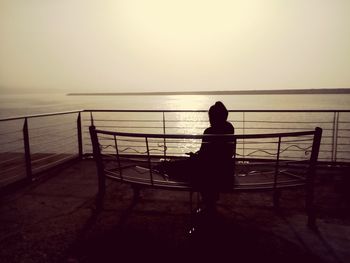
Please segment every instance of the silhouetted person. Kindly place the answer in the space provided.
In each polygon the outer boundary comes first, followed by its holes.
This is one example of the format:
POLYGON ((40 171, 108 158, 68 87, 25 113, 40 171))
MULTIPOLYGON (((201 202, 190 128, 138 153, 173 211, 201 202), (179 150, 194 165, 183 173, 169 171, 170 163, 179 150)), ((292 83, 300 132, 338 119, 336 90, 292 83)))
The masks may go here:
POLYGON ((203 212, 211 214, 216 211, 216 203, 219 197, 219 192, 222 191, 232 189, 234 181, 234 163, 232 159, 235 147, 232 136, 228 138, 219 135, 234 135, 234 128, 231 123, 227 121, 228 112, 223 103, 219 101, 209 108, 209 118, 210 126, 204 130, 204 135, 210 135, 203 138, 201 146, 199 151, 195 153, 190 153, 190 158, 185 160, 165 162, 153 168, 169 175, 170 179, 177 180, 190 181, 195 189, 200 192, 204 203, 203 212))
POLYGON ((232 124, 227 121, 228 112, 223 103, 219 101, 209 108, 209 115, 210 127, 204 130, 204 135, 213 135, 215 136, 205 137, 203 138, 200 150, 196 153, 198 161, 197 161, 199 168, 193 175, 192 181, 195 187, 197 187, 201 193, 204 205, 204 211, 210 213, 215 212, 216 207, 216 203, 219 198, 219 192, 232 188, 234 181, 233 173, 234 165, 232 158, 235 148, 232 136, 228 138, 217 136, 216 135, 229 134, 234 135, 234 128, 232 124))

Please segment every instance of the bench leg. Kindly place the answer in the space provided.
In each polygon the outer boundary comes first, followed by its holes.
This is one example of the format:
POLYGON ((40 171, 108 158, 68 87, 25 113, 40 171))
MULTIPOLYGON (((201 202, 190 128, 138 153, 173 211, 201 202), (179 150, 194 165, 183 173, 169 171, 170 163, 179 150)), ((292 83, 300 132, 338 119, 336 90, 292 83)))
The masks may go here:
POLYGON ((201 193, 197 192, 190 191, 189 195, 190 199, 190 225, 188 233, 189 236, 193 235, 197 231, 199 224, 198 226, 199 217, 201 217, 202 209, 200 205, 201 199, 200 194, 201 193), (192 195, 196 195, 195 197, 192 195))
POLYGON ((195 230, 194 219, 195 214, 193 210, 193 196, 194 192, 190 191, 189 193, 190 203, 190 228, 188 232, 189 235, 193 234, 194 230, 195 230))
POLYGON ((190 226, 190 230, 187 232, 190 236, 196 233, 211 233, 218 225, 218 217, 216 205, 219 197, 214 193, 205 194, 197 192, 197 204, 195 208, 193 206, 193 193, 190 194, 191 209, 190 226))
POLYGON ((195 213, 197 213, 201 210, 200 207, 201 198, 200 200, 200 194, 199 192, 193 192, 191 191, 189 195, 190 199, 190 211, 191 215, 195 213), (193 195, 196 193, 197 195, 196 200, 194 200, 193 195), (194 203, 195 202, 195 205, 194 203))

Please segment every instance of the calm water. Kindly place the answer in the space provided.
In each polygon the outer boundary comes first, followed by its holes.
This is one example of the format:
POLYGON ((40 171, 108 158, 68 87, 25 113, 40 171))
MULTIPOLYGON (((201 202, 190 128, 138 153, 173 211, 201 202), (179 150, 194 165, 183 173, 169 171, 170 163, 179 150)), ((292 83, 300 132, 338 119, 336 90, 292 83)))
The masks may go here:
POLYGON ((324 109, 346 110, 350 109, 350 94, 300 95, 229 95, 217 96, 195 95, 154 96, 67 96, 61 93, 53 93, 49 94, 32 94, 10 95, 1 95, 0 100, 0 117, 4 117, 52 112, 82 109, 164 109, 199 110, 208 109, 216 100, 222 100, 229 110, 241 110, 256 109, 261 110, 274 109, 278 110, 287 109, 298 109, 302 110, 311 109, 317 110, 324 109))

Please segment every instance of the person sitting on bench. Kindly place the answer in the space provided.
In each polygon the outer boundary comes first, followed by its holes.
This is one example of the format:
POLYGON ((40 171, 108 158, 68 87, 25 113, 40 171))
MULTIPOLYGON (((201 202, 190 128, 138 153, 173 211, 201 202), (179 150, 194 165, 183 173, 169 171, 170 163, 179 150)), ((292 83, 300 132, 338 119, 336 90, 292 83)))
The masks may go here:
MULTIPOLYGON (((165 161, 153 168, 168 176, 170 180, 189 181, 194 188, 201 193, 204 206, 201 211, 210 214, 215 213, 216 209, 216 202, 218 201, 220 191, 232 189, 234 182, 234 164, 232 158, 234 154, 235 148, 232 138, 225 138, 218 136, 203 137, 200 149, 195 153, 188 153, 191 157, 184 160, 170 161, 165 161)), ((228 111, 222 102, 219 101, 210 107, 208 111, 210 126, 204 130, 204 135, 220 135, 225 134, 234 135, 234 126, 227 121, 228 111)))
MULTIPOLYGON (((203 138, 200 150, 196 153, 191 155, 198 159, 198 172, 193 173, 192 181, 195 187, 199 189, 202 197, 204 206, 203 211, 209 214, 215 213, 216 209, 216 202, 218 201, 220 191, 225 191, 225 189, 232 189, 234 182, 234 164, 232 158, 234 154, 235 148, 232 138, 214 137, 207 137, 203 138)), ((210 108, 208 113, 209 117, 210 127, 204 130, 204 135, 227 134, 234 135, 234 128, 232 124, 227 121, 228 111, 222 102, 218 101, 212 106, 210 108)))

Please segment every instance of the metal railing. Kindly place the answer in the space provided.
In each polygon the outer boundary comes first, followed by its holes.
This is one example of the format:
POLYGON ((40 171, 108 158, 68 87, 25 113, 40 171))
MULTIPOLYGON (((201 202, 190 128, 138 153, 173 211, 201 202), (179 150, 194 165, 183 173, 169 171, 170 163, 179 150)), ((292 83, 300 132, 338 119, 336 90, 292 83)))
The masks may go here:
POLYGON ((0 153, 1 157, 0 162, 0 188, 7 185, 23 180, 35 180, 40 173, 72 159, 83 156, 82 148, 81 125, 81 111, 68 111, 66 112, 59 112, 7 118, 0 119, 0 142, 1 148, 0 153))
MULTIPOLYGON (((350 162, 350 110, 248 110, 244 111, 234 110, 229 110, 229 121, 234 124, 236 134, 252 134, 278 132, 295 132, 313 129, 317 126, 323 128, 323 133, 319 159, 322 162, 332 164, 342 164, 350 162)), ((90 153, 92 152, 88 129, 89 126, 93 124, 99 129, 123 132, 129 132, 171 134, 202 134, 204 130, 209 124, 206 110, 84 110, 83 127, 85 153, 90 153)), ((262 158, 267 155, 259 155, 257 151, 257 142, 253 143, 245 143, 244 140, 238 149, 243 158, 262 158)), ((290 147, 302 147, 302 142, 299 144, 292 143, 290 147)), ((131 145, 134 149, 138 147, 135 143, 131 145)), ((166 140, 162 143, 166 144, 166 140)), ((270 149, 262 149, 267 151, 270 149)))
MULTIPOLYGON (((96 110, 91 109, 14 117, 0 119, 0 187, 26 178, 33 179, 41 172, 71 159, 91 155, 92 151, 88 128, 92 123, 99 129, 111 130, 121 132, 171 134, 202 134, 204 130, 209 124, 206 110, 96 110)), ((235 126, 235 134, 252 134, 278 132, 293 132, 313 129, 317 126, 323 128, 323 134, 318 161, 334 165, 350 163, 350 110, 247 110, 243 111, 235 110, 229 110, 229 120, 235 126)), ((263 142, 243 142, 237 148, 240 157, 244 159, 265 158, 271 149, 263 147, 263 142)), ((176 153, 176 146, 169 140, 163 139, 162 144, 164 157, 172 151, 176 153)), ((291 142, 290 148, 302 148, 303 142, 291 142)), ((189 151, 196 149, 200 143, 195 141, 187 147, 189 151)), ((138 148, 137 142, 130 142, 130 154, 138 148)))

